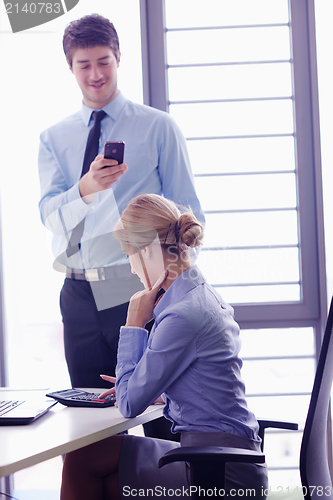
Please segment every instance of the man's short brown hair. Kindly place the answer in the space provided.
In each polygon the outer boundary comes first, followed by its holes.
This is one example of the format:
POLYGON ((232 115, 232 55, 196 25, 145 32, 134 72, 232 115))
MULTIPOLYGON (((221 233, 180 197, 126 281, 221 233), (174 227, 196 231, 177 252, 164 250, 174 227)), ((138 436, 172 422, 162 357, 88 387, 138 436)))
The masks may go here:
POLYGON ((75 49, 80 48, 88 48, 98 46, 107 46, 111 48, 117 59, 118 59, 119 46, 119 40, 118 35, 114 26, 108 19, 98 14, 94 14, 84 16, 77 20, 75 20, 68 24, 65 30, 63 38, 63 48, 68 62, 72 67, 72 60, 75 49))

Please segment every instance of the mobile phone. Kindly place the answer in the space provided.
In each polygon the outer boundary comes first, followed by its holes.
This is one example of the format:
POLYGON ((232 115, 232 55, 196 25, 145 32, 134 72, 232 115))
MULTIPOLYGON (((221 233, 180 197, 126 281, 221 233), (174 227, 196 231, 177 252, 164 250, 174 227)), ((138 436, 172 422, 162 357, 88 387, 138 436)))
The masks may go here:
POLYGON ((104 158, 107 159, 112 159, 117 160, 118 164, 122 164, 124 160, 124 153, 125 143, 122 141, 107 141, 104 145, 104 158))

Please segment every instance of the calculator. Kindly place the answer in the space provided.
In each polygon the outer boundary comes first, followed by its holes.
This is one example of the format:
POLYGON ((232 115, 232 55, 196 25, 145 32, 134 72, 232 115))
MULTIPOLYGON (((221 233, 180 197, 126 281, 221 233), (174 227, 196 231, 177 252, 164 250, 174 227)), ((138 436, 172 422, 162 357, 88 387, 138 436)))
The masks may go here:
POLYGON ((99 395, 104 391, 101 391, 101 393, 93 393, 78 389, 73 388, 64 390, 53 392, 46 394, 46 396, 53 398, 62 404, 66 406, 75 407, 98 407, 100 408, 114 406, 116 399, 115 394, 107 395, 104 399, 99 399, 99 395))

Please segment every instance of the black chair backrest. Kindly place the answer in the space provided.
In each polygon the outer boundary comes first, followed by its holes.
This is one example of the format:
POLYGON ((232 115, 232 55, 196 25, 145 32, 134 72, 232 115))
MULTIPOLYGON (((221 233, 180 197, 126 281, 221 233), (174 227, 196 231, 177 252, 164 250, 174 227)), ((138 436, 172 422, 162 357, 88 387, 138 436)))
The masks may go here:
POLYGON ((333 337, 332 333, 333 323, 333 298, 332 298, 319 358, 308 412, 303 435, 300 456, 300 471, 303 488, 303 494, 306 500, 315 499, 333 499, 333 491, 331 478, 328 464, 327 433, 327 425, 331 390, 333 378, 333 337))

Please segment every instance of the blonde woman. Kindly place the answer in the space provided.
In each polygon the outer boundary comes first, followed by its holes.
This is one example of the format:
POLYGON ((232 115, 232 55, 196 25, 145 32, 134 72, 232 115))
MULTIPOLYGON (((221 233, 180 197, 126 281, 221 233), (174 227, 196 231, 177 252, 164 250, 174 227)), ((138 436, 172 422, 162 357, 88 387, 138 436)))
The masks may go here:
MULTIPOLYGON (((132 272, 138 275, 146 288, 132 296, 128 311, 126 325, 121 328, 116 373, 116 378, 103 376, 105 380, 114 381, 118 408, 125 417, 136 417, 151 404, 161 399, 165 403, 164 416, 172 422, 172 432, 181 432, 181 446, 198 445, 211 445, 230 446, 254 450, 260 450, 257 421, 248 408, 245 399, 245 389, 240 373, 242 363, 238 356, 240 348, 239 328, 233 317, 233 310, 206 281, 199 269, 191 260, 191 252, 202 244, 203 228, 190 210, 182 214, 174 203, 157 195, 139 195, 129 203, 116 227, 116 236, 120 241, 124 252, 129 255, 132 272), (155 321, 150 336, 144 327, 153 317, 155 321), (156 301, 156 294, 162 288, 165 293, 156 301)), ((167 451, 180 445, 174 442, 130 435, 116 436, 69 454, 65 457, 61 500, 98 500, 126 498, 135 494, 152 498, 160 497, 162 488, 187 496, 189 486, 185 463, 174 463, 158 469, 158 460, 167 451)), ((234 489, 233 496, 243 496, 246 489, 255 489, 257 498, 262 498, 262 493, 267 487, 266 464, 228 464, 226 468, 226 490, 234 489)))

